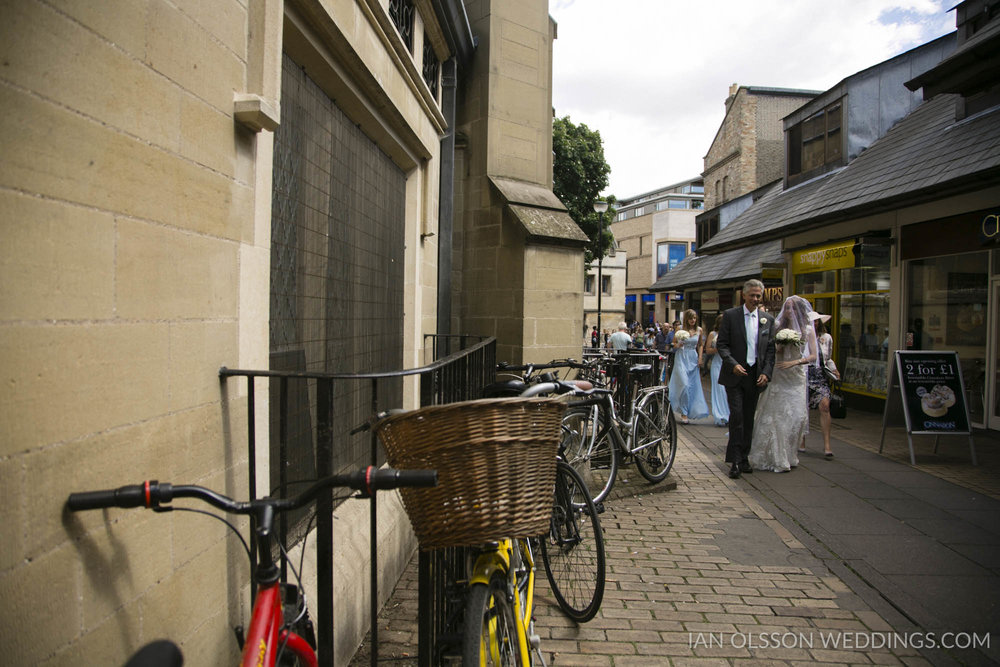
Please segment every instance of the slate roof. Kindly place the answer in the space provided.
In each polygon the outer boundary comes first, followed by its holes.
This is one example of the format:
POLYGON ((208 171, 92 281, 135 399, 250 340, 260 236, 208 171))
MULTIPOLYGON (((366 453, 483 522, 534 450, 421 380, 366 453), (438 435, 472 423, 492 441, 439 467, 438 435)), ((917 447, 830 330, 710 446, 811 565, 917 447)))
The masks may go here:
POLYGON ((700 285, 751 278, 760 276, 762 264, 773 263, 784 263, 780 240, 775 240, 748 247, 731 250, 711 255, 690 255, 650 287, 651 292, 693 288, 700 285))
POLYGON ((845 167, 790 189, 768 193, 701 247, 699 253, 710 254, 755 244, 803 230, 912 205, 1000 183, 1000 109, 994 109, 961 121, 955 121, 955 105, 958 95, 940 95, 918 107, 845 167))

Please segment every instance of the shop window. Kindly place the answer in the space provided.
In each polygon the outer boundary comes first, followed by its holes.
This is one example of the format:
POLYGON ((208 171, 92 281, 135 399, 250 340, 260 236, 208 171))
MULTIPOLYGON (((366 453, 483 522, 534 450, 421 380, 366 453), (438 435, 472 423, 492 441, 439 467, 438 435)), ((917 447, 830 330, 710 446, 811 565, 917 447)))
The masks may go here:
POLYGON ((841 371, 845 388, 885 396, 887 389, 887 374, 889 354, 889 294, 885 293, 870 294, 842 294, 839 301, 838 330, 833 333, 836 345, 835 358, 841 371))
POLYGON ((687 243, 672 243, 668 245, 668 258, 669 270, 671 270, 677 266, 686 256, 687 252, 687 243))
POLYGON ((657 246, 657 271, 656 275, 658 279, 669 271, 669 244, 665 243, 659 243, 657 246))
POLYGON ((989 284, 989 252, 970 253, 909 261, 907 267, 907 289, 906 328, 904 344, 905 349, 935 349, 956 351, 959 355, 971 419, 974 424, 983 424, 986 382, 988 290, 989 284))
POLYGON ((889 291, 890 285, 889 267, 863 267, 841 270, 841 291, 889 291))
POLYGON ((797 274, 794 279, 794 294, 803 295, 829 293, 836 291, 836 273, 833 271, 821 271, 819 272, 797 274))

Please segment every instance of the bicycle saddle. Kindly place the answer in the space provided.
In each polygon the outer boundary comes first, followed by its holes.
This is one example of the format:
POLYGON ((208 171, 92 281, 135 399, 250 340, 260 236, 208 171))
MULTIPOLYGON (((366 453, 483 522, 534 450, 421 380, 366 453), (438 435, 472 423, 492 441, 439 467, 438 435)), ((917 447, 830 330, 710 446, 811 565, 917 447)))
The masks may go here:
POLYGON ((482 391, 482 398, 517 397, 529 386, 521 380, 512 379, 500 382, 495 382, 485 386, 482 391))

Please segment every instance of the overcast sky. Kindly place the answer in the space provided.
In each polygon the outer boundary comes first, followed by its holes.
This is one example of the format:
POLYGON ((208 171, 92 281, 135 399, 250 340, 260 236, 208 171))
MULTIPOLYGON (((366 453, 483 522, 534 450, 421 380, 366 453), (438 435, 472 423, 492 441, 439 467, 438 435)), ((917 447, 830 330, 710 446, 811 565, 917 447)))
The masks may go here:
POLYGON ((954 30, 955 13, 947 11, 959 0, 550 0, 549 12, 558 24, 558 37, 554 43, 553 102, 556 114, 600 132, 611 171, 608 193, 623 199, 698 176, 704 168, 703 159, 724 117, 724 102, 731 84, 817 90, 826 90, 846 77, 954 30))

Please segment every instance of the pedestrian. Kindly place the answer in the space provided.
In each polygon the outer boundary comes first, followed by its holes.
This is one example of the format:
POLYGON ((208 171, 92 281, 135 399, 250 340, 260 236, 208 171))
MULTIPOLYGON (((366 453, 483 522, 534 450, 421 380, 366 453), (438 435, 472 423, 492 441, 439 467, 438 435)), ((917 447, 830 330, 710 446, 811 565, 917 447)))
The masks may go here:
POLYGON ((773 371, 775 356, 771 317, 756 313, 763 297, 763 283, 755 278, 744 283, 742 294, 744 305, 725 310, 719 331, 717 348, 723 362, 718 382, 726 388, 728 405, 730 410, 729 435, 725 461, 731 464, 729 476, 735 479, 746 473, 752 472, 748 459, 751 448, 755 412, 760 392, 765 390, 773 371))
POLYGON ((722 322, 723 316, 721 313, 716 317, 713 329, 709 334, 704 353, 711 355, 710 369, 711 409, 715 426, 727 426, 730 414, 725 389, 718 382, 723 360, 717 349, 718 332, 722 322))
POLYGON ((628 333, 628 327, 624 321, 618 325, 618 331, 610 335, 610 345, 613 350, 618 351, 627 351, 632 342, 632 338, 628 333))
POLYGON ((683 316, 684 327, 675 334, 673 344, 675 352, 674 367, 670 380, 668 393, 672 406, 681 413, 681 423, 688 424, 690 419, 698 419, 708 415, 708 406, 705 399, 701 381, 700 369, 704 347, 704 335, 702 329, 698 324, 698 316, 694 310, 686 310, 683 316))
POLYGON ((599 347, 600 336, 598 330, 598 326, 594 325, 591 332, 591 346, 594 350, 599 347))
POLYGON ((754 469, 787 472, 798 465, 797 452, 808 430, 807 369, 817 358, 817 342, 810 314, 813 308, 805 298, 794 295, 787 298, 774 322, 776 353, 774 373, 767 390, 758 403, 752 439, 756 444, 749 456, 749 462, 754 469))
MULTIPOLYGON (((831 316, 812 311, 810 315, 817 336, 818 356, 814 363, 808 367, 808 400, 810 409, 819 409, 820 415, 820 421, 824 445, 824 457, 829 460, 834 457, 831 447, 831 434, 832 422, 830 412, 831 387, 826 373, 830 373, 834 378, 839 379, 839 373, 831 356, 833 344, 832 337, 827 331, 825 324, 830 320, 831 316)), ((804 438, 798 452, 805 452, 805 441, 804 438)))

